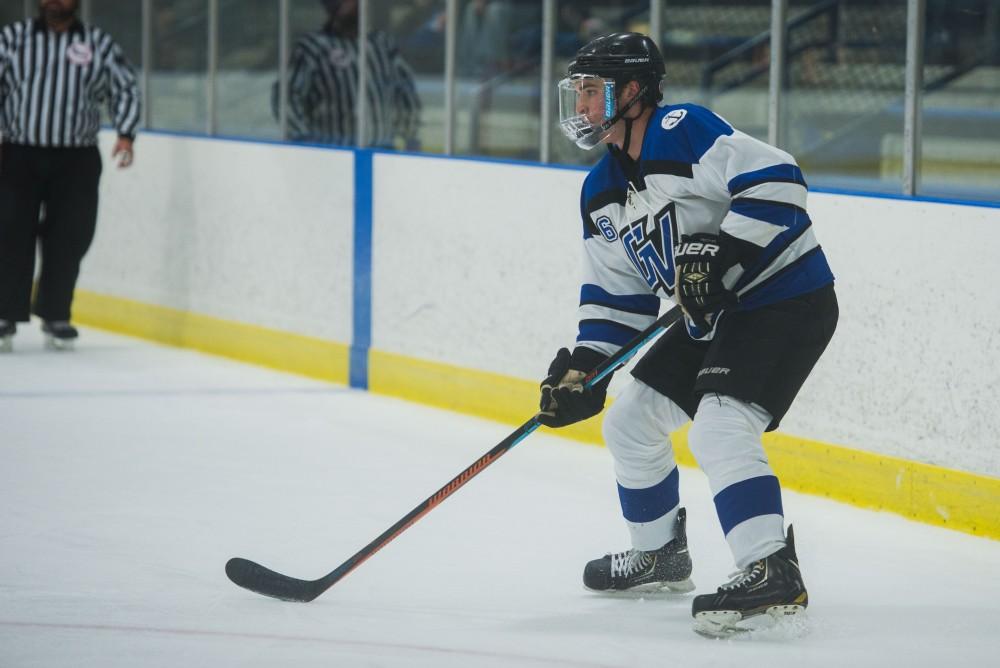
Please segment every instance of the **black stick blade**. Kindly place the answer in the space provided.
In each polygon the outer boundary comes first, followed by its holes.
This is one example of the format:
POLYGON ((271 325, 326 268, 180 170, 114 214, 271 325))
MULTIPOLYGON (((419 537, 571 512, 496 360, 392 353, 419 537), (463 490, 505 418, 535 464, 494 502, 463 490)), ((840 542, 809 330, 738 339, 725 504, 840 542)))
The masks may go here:
POLYGON ((260 594, 281 600, 299 602, 309 602, 318 596, 323 590, 316 581, 311 581, 294 578, 278 573, 247 559, 233 558, 226 563, 225 570, 230 580, 241 587, 260 594))

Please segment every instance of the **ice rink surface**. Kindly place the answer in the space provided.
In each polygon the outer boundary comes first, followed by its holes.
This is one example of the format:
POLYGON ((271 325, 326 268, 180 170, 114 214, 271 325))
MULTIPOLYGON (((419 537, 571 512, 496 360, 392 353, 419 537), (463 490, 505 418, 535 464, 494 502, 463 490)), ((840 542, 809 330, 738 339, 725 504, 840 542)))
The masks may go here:
MULTIPOLYGON (((724 641, 702 639, 691 631, 690 595, 672 598, 601 597, 581 589, 584 562, 627 546, 607 450, 536 432, 313 603, 274 601, 235 587, 223 574, 226 559, 241 555, 293 576, 314 579, 332 570, 511 432, 507 426, 85 328, 74 353, 44 351, 36 322, 18 333, 14 353, 0 357, 0 668, 83 667, 540 666, 838 666, 1000 666, 1000 543, 793 493, 784 493, 786 515, 793 524, 811 605, 805 627, 724 641)), ((732 566, 704 477, 695 469, 680 469, 698 593, 708 592, 727 579, 732 566)))

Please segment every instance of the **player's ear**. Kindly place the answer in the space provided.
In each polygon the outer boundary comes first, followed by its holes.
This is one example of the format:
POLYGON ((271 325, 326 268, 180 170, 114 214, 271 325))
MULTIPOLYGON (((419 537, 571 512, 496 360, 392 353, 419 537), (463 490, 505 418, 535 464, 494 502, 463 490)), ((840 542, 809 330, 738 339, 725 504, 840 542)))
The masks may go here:
POLYGON ((639 83, 635 80, 631 80, 625 84, 620 94, 620 102, 627 102, 637 95, 640 89, 639 83))

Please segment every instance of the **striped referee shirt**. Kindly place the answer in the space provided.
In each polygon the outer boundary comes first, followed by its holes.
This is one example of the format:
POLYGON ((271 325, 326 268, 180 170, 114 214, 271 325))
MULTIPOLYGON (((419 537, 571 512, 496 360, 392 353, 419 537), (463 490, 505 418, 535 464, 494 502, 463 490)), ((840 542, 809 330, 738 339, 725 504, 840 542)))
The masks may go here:
POLYGON ((110 100, 109 114, 119 135, 133 137, 140 118, 140 98, 135 74, 120 48, 107 33, 94 26, 85 26, 78 21, 65 32, 52 32, 40 19, 29 19, 7 25, 0 32, 0 133, 4 142, 42 147, 78 147, 95 145, 100 124, 100 104, 110 100))
MULTIPOLYGON (((345 145, 355 145, 355 107, 358 85, 358 47, 356 39, 339 36, 329 29, 306 34, 297 41, 291 56, 289 83, 289 134, 291 139, 345 145)), ((393 40, 384 32, 376 31, 369 34, 367 48, 368 73, 367 90, 368 113, 365 142, 367 146, 392 147, 396 137, 406 142, 415 138, 419 127, 420 102, 417 96, 412 72, 401 56, 393 40)))

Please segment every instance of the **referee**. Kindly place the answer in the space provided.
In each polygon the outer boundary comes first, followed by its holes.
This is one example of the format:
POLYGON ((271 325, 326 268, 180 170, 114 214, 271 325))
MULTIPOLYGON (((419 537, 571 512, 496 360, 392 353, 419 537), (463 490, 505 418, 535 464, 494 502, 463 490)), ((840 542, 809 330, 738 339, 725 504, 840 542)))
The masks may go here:
MULTIPOLYGON (((348 146, 355 145, 355 104, 358 86, 358 0, 319 0, 329 15, 324 29, 303 35, 296 43, 290 56, 289 79, 289 138, 293 140, 348 146)), ((366 147, 396 148, 396 143, 409 150, 417 150, 420 108, 412 71, 401 55, 394 41, 384 31, 376 30, 367 35, 367 84, 366 147)))
POLYGON ((28 322, 31 311, 40 318, 50 347, 69 348, 78 333, 70 323, 73 293, 81 262, 92 241, 96 225, 101 158, 97 146, 101 104, 106 101, 119 137, 112 154, 122 168, 132 164, 132 147, 141 109, 135 74, 117 44, 100 28, 82 24, 77 17, 79 0, 39 0, 39 17, 6 25, 0 32, 0 193, 0 348, 8 348, 18 322, 28 322), (36 243, 40 245, 41 269, 33 304, 32 297, 36 243))

